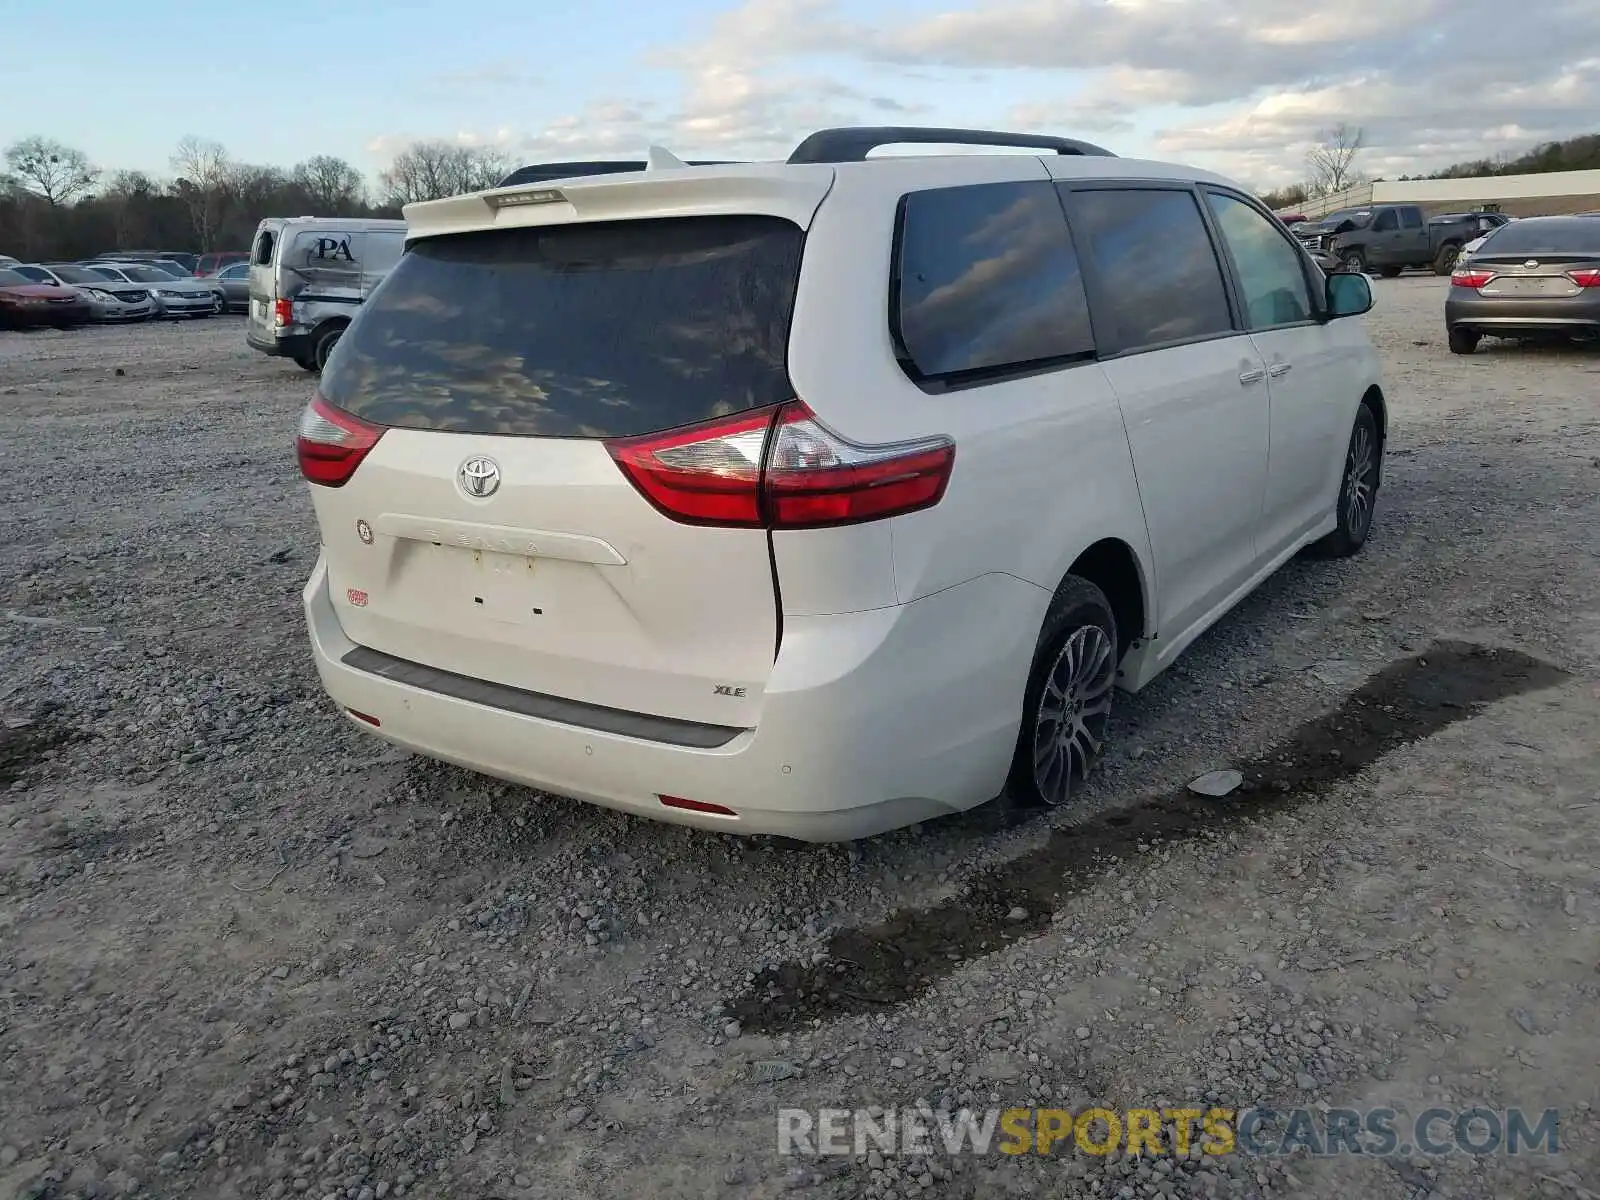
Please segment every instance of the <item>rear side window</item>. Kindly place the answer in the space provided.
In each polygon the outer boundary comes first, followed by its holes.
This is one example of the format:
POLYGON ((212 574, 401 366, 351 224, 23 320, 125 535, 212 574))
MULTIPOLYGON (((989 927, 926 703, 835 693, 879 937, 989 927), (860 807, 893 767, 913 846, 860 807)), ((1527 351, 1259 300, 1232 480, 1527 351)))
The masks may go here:
POLYGON ((1089 357, 1095 352, 1086 296, 1060 202, 1051 183, 1042 180, 936 189, 912 193, 905 198, 896 256, 896 284, 891 303, 902 362, 914 379, 954 379, 1089 357))
POLYGON ((1105 303, 1107 323, 1115 329, 1117 351, 1128 351, 1229 333, 1233 328, 1222 271, 1195 197, 1188 190, 1099 188, 1067 192, 1067 206, 1079 248, 1093 257, 1105 303))
POLYGON ((1420 210, 1407 208, 1402 210, 1400 214, 1403 227, 1408 228, 1421 228, 1423 224, 1422 217, 1420 210))
POLYGON ((800 227, 777 217, 746 215, 625 221, 489 231, 420 241, 412 246, 362 308, 320 383, 326 400, 380 425, 457 432, 584 438, 626 436, 655 432, 792 399, 786 367, 787 344, 804 239, 800 227))
POLYGON ((252 262, 257 265, 268 265, 272 264, 276 240, 272 230, 263 230, 258 233, 253 250, 252 262))

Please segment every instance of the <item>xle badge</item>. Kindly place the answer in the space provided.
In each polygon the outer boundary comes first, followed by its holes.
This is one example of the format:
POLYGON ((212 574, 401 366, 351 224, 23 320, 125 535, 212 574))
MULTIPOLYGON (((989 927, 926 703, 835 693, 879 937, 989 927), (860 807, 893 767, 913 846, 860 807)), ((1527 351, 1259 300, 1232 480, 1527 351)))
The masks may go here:
POLYGON ((718 696, 741 698, 746 696, 746 688, 729 685, 714 685, 714 694, 718 696))
POLYGON ((374 534, 371 526, 366 520, 361 519, 356 522, 356 529, 359 539, 364 543, 370 545, 374 543, 374 534))

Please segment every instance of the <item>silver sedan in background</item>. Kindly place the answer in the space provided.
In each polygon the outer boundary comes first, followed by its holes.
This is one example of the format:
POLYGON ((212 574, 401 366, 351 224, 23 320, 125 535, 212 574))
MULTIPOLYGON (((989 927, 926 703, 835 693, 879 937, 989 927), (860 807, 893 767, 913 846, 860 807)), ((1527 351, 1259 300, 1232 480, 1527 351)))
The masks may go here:
POLYGON ((69 263, 20 264, 12 269, 38 282, 73 288, 86 295, 90 302, 91 320, 97 323, 129 323, 149 319, 156 311, 156 306, 145 287, 114 284, 82 265, 69 263))
POLYGON ((112 282, 142 286, 157 306, 157 317, 210 317, 218 308, 218 293, 210 286, 199 281, 177 279, 163 269, 141 264, 93 262, 83 265, 112 282))
POLYGON ((225 267, 213 274, 201 277, 202 281, 221 289, 224 299, 223 311, 247 312, 249 307, 249 283, 250 263, 238 262, 225 267))

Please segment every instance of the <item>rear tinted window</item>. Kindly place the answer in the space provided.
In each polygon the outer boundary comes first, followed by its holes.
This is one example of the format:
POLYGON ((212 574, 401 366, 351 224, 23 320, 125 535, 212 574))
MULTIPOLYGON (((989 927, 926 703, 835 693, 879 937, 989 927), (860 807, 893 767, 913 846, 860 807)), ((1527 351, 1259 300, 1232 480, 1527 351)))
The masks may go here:
POLYGON ((1551 220, 1529 219, 1510 222, 1496 229, 1482 248, 1484 252, 1522 254, 1574 252, 1600 254, 1600 218, 1586 216, 1551 220))
POLYGON ((625 436, 658 431, 790 399, 786 350, 804 235, 793 223, 765 215, 646 220, 493 231, 423 241, 413 245, 363 307, 321 379, 321 393, 332 403, 378 424, 443 431, 562 437, 625 436))
POLYGON ((1229 332, 1233 325, 1221 268, 1194 196, 1187 190, 1112 188, 1069 192, 1068 209, 1079 247, 1094 258, 1119 350, 1131 350, 1229 332))
POLYGON ((997 183, 914 192, 906 196, 897 259, 897 296, 894 303, 902 357, 914 378, 936 379, 1036 365, 1092 355, 1094 347, 1085 293, 1061 206, 1051 183, 1039 182, 997 183))

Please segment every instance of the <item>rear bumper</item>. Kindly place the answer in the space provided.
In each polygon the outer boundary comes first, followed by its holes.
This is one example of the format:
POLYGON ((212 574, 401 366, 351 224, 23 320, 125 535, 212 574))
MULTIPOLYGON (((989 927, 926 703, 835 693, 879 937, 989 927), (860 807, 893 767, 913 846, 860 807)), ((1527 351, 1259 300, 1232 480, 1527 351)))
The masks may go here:
POLYGON ((358 647, 344 634, 329 595, 325 564, 319 559, 303 597, 315 662, 324 687, 337 705, 378 720, 378 728, 349 716, 355 726, 413 751, 519 784, 659 820, 739 834, 769 834, 816 842, 851 840, 973 807, 1000 794, 1013 752, 1026 674, 1049 593, 1009 576, 988 575, 910 604, 845 615, 786 619, 784 642, 765 694, 759 725, 713 747, 686 746, 553 721, 413 685, 343 661, 358 647), (663 794, 733 809, 734 817, 663 807, 663 794))
POLYGON ((1492 335, 1499 333, 1512 334, 1519 330, 1542 331, 1600 332, 1600 288, 1590 288, 1574 297, 1485 297, 1467 289, 1452 288, 1444 309, 1447 327, 1469 329, 1492 335))
POLYGON ((251 348, 269 356, 284 357, 297 359, 309 356, 310 348, 308 334, 294 333, 277 336, 261 333, 252 326, 246 330, 246 341, 251 348))

